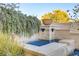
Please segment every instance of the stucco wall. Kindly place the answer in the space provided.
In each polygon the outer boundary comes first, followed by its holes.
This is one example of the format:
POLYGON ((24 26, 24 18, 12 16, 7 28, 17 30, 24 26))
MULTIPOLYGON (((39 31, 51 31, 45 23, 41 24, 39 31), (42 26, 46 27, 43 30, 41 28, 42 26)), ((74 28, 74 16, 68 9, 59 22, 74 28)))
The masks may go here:
POLYGON ((75 40, 75 45, 76 49, 79 49, 79 32, 74 33, 76 32, 74 32, 69 33, 71 34, 70 37, 71 39, 75 40))
POLYGON ((70 39, 70 35, 69 31, 71 30, 63 30, 59 29, 61 30, 55 30, 55 35, 54 33, 55 38, 60 39, 70 39))
POLYGON ((50 35, 51 35, 51 38, 54 39, 63 39, 61 40, 66 39, 71 40, 69 39, 73 40, 71 39, 75 40, 75 45, 76 49, 79 49, 79 30, 77 30, 79 27, 79 23, 75 23, 71 24, 72 23, 67 23, 65 24, 53 24, 52 23, 51 28, 49 27, 51 26, 44 26, 46 25, 41 26, 41 28, 45 28, 45 31, 43 32, 41 31, 40 30, 38 35, 39 39, 48 40, 49 40, 50 35), (53 33, 51 30, 51 33, 49 33, 50 29, 53 29, 52 28, 54 29, 53 33))
POLYGON ((70 26, 69 25, 71 24, 66 23, 68 24, 58 24, 46 25, 42 25, 40 28, 39 35, 39 39, 49 40, 50 39, 69 39, 70 32, 69 34, 70 28, 69 30, 70 26), (41 28, 45 29, 43 33, 41 30, 41 28), (53 32, 52 30, 53 28, 53 32))

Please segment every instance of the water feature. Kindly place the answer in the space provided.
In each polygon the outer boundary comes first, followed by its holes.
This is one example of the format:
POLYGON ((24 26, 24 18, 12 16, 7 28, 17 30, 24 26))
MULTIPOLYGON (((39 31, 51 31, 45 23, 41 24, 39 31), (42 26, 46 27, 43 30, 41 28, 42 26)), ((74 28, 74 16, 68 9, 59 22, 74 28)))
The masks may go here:
POLYGON ((52 39, 51 32, 51 25, 49 25, 49 41, 50 43, 52 39))
POLYGON ((54 38, 54 31, 52 30, 54 30, 52 25, 53 24, 49 25, 49 42, 51 42, 54 38))
POLYGON ((29 40, 31 39, 32 41, 29 41, 28 44, 36 45, 36 46, 42 46, 54 42, 54 40, 52 40, 52 33, 54 33, 52 32, 53 30, 52 30, 52 25, 46 26, 42 28, 42 30, 39 31, 44 33, 44 34, 41 34, 41 35, 46 35, 45 37, 48 35, 48 38, 44 40, 42 39, 42 36, 41 39, 38 38, 39 34, 31 36, 31 38, 29 40), (45 32, 47 32, 45 33, 45 32), (46 34, 48 34, 46 35, 46 34), (34 40, 34 41, 33 41, 34 40))
MULTIPOLYGON (((32 44, 32 45, 42 46, 42 45, 46 45, 46 44, 52 43, 52 42, 55 42, 55 40, 54 40, 54 31, 53 31, 54 30, 52 24, 51 25, 43 25, 43 26, 41 26, 41 30, 39 31, 41 34, 38 33, 37 34, 34 34, 27 40, 28 41, 27 43, 29 44, 32 44), (38 37, 40 37, 39 39, 38 37), (44 38, 45 37, 45 38, 44 38), (43 38, 44 38, 44 39, 43 38)), ((33 31, 34 32, 34 31, 33 31)))

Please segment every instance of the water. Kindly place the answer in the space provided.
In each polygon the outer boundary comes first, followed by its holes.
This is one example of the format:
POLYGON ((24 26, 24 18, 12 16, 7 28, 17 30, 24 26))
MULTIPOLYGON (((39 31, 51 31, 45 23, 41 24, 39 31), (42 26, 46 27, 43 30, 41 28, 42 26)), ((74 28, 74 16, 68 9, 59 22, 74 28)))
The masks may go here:
POLYGON ((53 26, 52 28, 52 24, 50 25, 49 26, 49 42, 53 41, 51 40, 54 39, 54 32, 52 32, 53 26))
POLYGON ((75 49, 73 53, 70 54, 70 56, 79 56, 79 50, 75 49))
MULTIPOLYGON (((29 44, 37 46, 42 46, 50 43, 49 40, 35 40, 37 41, 32 41, 27 43, 29 44)), ((52 40, 51 43, 55 41, 53 40, 52 40)))
POLYGON ((52 39, 51 32, 51 24, 49 27, 49 41, 50 43, 52 39))

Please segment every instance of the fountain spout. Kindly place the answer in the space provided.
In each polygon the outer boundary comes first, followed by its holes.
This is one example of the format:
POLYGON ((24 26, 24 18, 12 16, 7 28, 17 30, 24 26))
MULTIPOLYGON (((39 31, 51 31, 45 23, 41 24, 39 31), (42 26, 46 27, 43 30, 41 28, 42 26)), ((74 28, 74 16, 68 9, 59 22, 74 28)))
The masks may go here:
POLYGON ((52 30, 54 30, 52 25, 49 25, 49 41, 50 43, 53 39, 54 35, 54 31, 52 30))

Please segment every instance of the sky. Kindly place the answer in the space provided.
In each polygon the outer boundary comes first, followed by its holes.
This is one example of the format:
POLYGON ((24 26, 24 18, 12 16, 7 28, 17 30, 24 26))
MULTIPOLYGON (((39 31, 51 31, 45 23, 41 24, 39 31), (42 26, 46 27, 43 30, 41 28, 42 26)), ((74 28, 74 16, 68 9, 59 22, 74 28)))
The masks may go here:
POLYGON ((21 3, 20 6, 19 10, 23 11, 21 12, 28 15, 37 16, 39 18, 44 14, 49 12, 53 12, 52 11, 57 9, 61 9, 66 11, 67 10, 72 10, 73 8, 76 4, 74 3, 21 3))

